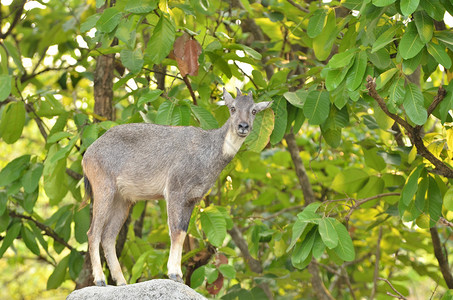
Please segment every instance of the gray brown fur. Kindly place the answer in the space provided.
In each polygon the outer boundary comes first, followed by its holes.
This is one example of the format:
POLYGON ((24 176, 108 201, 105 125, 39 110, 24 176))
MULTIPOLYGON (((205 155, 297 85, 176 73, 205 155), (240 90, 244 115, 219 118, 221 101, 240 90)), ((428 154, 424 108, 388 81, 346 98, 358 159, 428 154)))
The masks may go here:
POLYGON ((171 279, 182 281, 182 274, 180 264, 183 243, 194 205, 207 193, 224 167, 230 162, 251 130, 255 114, 269 106, 270 102, 254 103, 252 95, 241 95, 238 89, 238 97, 234 100, 224 88, 224 103, 229 107, 231 116, 221 128, 207 131, 194 127, 175 127, 141 123, 120 125, 110 129, 87 149, 82 161, 87 191, 93 194, 93 219, 88 233, 90 255, 93 268, 93 274, 96 285, 106 285, 99 254, 99 243, 102 245, 112 276, 118 285, 126 284, 115 252, 115 242, 119 231, 124 222, 133 203, 140 200, 166 199, 171 243, 170 255, 168 263, 168 274, 171 279))

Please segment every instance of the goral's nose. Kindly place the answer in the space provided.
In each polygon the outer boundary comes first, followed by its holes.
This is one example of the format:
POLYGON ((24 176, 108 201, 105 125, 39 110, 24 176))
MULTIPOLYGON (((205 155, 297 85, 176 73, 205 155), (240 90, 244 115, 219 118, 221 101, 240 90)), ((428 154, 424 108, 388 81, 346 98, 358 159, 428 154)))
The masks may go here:
POLYGON ((241 133, 245 133, 248 132, 249 128, 249 127, 248 123, 244 122, 240 122, 242 123, 239 123, 238 128, 241 133))

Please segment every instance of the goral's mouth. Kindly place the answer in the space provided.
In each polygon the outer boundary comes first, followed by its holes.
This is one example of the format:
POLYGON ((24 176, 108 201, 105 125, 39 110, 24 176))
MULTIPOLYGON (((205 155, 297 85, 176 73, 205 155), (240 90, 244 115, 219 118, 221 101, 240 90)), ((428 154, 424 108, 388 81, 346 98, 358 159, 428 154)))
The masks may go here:
POLYGON ((237 135, 242 138, 244 138, 248 136, 249 132, 250 131, 244 131, 240 132, 242 131, 237 131, 237 135))

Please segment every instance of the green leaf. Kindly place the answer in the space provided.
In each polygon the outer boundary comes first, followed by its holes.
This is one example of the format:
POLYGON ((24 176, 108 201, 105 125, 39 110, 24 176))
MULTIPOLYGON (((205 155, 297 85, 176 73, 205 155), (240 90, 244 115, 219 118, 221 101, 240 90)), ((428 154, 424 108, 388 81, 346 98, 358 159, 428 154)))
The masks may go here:
POLYGON ((319 35, 322 31, 326 22, 327 16, 327 10, 321 8, 316 10, 312 16, 310 17, 307 29, 307 33, 310 38, 314 38, 319 35))
POLYGON ((287 125, 287 115, 288 117, 287 108, 287 104, 286 100, 283 96, 279 96, 272 104, 272 109, 275 114, 274 129, 270 137, 270 141, 272 145, 279 143, 284 137, 287 125))
POLYGON ((26 193, 31 193, 35 191, 38 186, 43 170, 43 164, 39 163, 38 163, 36 164, 35 164, 25 173, 21 179, 22 186, 23 186, 26 193))
POLYGON ((163 59, 167 57, 171 50, 175 39, 175 28, 172 22, 164 15, 162 15, 159 20, 154 29, 153 34, 150 39, 147 46, 146 53, 146 57, 148 61, 155 64, 160 63, 163 59))
POLYGON ((86 234, 89 228, 90 224, 90 210, 89 206, 87 206, 80 210, 77 210, 74 214, 74 234, 77 242, 82 244, 83 243, 87 242, 87 234, 86 234))
POLYGON ((314 211, 306 209, 309 207, 307 207, 302 212, 297 215, 298 219, 302 221, 307 223, 318 224, 321 218, 322 217, 314 212, 314 211))
POLYGON ((247 146, 248 150, 256 152, 261 152, 266 146, 269 142, 270 136, 273 130, 274 126, 274 113, 272 109, 267 109, 257 115, 254 121, 253 128, 249 135, 244 142, 247 146))
MULTIPOLYGON (((451 186, 447 191, 444 196, 443 200, 443 204, 447 210, 452 211, 453 211, 453 186, 451 186)), ((0 214, 1 216, 2 212, 0 209, 0 214)))
POLYGON ((12 87, 12 77, 9 75, 5 74, 1 74, 0 77, 0 101, 2 101, 4 100, 10 95, 12 87))
POLYGON ((298 243, 297 244, 293 251, 292 255, 292 259, 293 263, 299 263, 305 261, 309 256, 311 252, 314 242, 316 235, 316 229, 312 229, 307 235, 303 241, 298 243))
POLYGON ((335 219, 328 217, 326 218, 322 218, 320 222, 319 221, 319 226, 318 230, 323 242, 329 249, 333 249, 334 248, 338 245, 339 239, 337 233, 335 229, 335 219))
POLYGON ((406 87, 406 93, 403 101, 403 105, 405 109, 407 114, 411 121, 418 125, 422 125, 426 122, 427 118, 427 112, 424 106, 424 101, 423 96, 418 86, 412 83, 408 83, 406 87))
POLYGON ((257 51, 252 48, 242 44, 235 44, 234 47, 242 50, 250 57, 256 60, 260 60, 262 59, 262 55, 257 51))
POLYGON ((361 83, 363 82, 363 78, 364 78, 367 65, 367 56, 365 51, 361 51, 356 56, 354 64, 349 71, 346 78, 346 85, 348 89, 348 90, 353 91, 360 87, 361 83))
POLYGON ((381 49, 394 40, 395 40, 394 36, 399 29, 399 26, 391 26, 377 38, 372 47, 372 51, 371 52, 373 53, 381 49))
POLYGON ((164 101, 159 107, 155 120, 156 125, 157 124, 164 125, 170 125, 171 123, 173 111, 175 107, 175 103, 169 100, 164 101))
POLYGON ((319 125, 323 123, 327 118, 329 114, 330 108, 330 102, 329 93, 326 91, 322 91, 312 90, 308 95, 304 105, 304 113, 305 117, 309 120, 309 124, 314 125, 319 125))
POLYGON ((260 87, 262 88, 266 88, 267 86, 267 84, 261 72, 257 70, 253 70, 252 73, 253 78, 255 83, 260 87))
POLYGON ((428 43, 431 39, 433 35, 434 29, 434 24, 432 18, 428 16, 428 14, 424 11, 418 11, 414 13, 414 19, 417 30, 421 40, 424 43, 428 43))
POLYGON ((435 179, 429 175, 429 182, 425 212, 429 213, 430 220, 429 225, 430 227, 434 227, 442 214, 442 197, 441 192, 437 184, 435 179))
POLYGON ((68 189, 67 187, 66 168, 66 159, 61 159, 55 162, 52 161, 52 157, 60 150, 59 144, 55 144, 50 147, 47 158, 44 163, 43 175, 44 181, 44 190, 49 198, 51 205, 55 205, 59 203, 67 193, 68 189))
MULTIPOLYGON (((400 201, 407 207, 414 196, 417 190, 418 186, 418 181, 421 174, 424 168, 424 165, 419 165, 418 167, 413 170, 407 179, 402 191, 400 201)), ((402 213, 401 211, 400 214, 402 213)))
MULTIPOLYGON (((0 216, 1 216, 5 213, 7 205, 8 199, 8 198, 7 194, 5 190, 1 191, 0 192, 0 216)), ((4 231, 1 228, 0 227, 0 232, 4 231)))
POLYGON ((452 64, 451 58, 450 57, 447 53, 445 47, 441 46, 441 45, 430 42, 427 45, 427 49, 428 51, 434 58, 438 63, 445 67, 445 69, 450 69, 452 64))
POLYGON ((443 20, 445 13, 445 9, 443 5, 441 4, 439 0, 422 0, 424 1, 420 1, 420 5, 426 12, 429 16, 437 21, 443 21, 443 20))
POLYGON ((369 179, 369 175, 361 169, 355 168, 348 168, 339 173, 335 176, 333 181, 331 185, 331 188, 341 193, 352 194, 359 191, 366 183, 369 179))
POLYGON ((113 31, 121 20, 121 13, 117 8, 113 7, 108 7, 110 8, 105 9, 99 19, 96 23, 96 27, 102 32, 109 33, 113 31))
POLYGON ((287 252, 294 247, 294 246, 302 234, 305 230, 309 223, 304 220, 298 219, 297 219, 292 228, 292 235, 291 242, 286 251, 287 252))
POLYGON ((301 89, 294 92, 287 92, 282 95, 294 106, 303 109, 304 104, 308 95, 308 91, 301 89))
POLYGON ((64 258, 63 258, 55 268, 53 272, 48 279, 47 284, 47 290, 54 289, 58 288, 64 281, 66 276, 67 271, 69 262, 69 256, 71 255, 68 255, 64 258))
POLYGON ((381 89, 391 80, 398 70, 398 68, 393 68, 391 69, 390 69, 381 74, 380 75, 376 80, 376 89, 379 90, 381 89))
POLYGON ((204 108, 203 107, 191 104, 190 107, 191 110, 200 123, 201 127, 206 130, 214 129, 219 127, 217 120, 214 117, 209 111, 204 108))
POLYGON ((395 2, 397 0, 374 0, 372 1, 373 5, 374 5, 378 7, 384 7, 389 5, 395 2))
POLYGON ((405 85, 405 77, 401 76, 399 76, 395 79, 394 79, 393 83, 390 88, 389 93, 389 100, 396 105, 398 105, 402 104, 403 100, 405 97, 406 92, 405 85))
POLYGON ((317 35, 313 40, 313 49, 316 57, 319 61, 323 61, 327 59, 331 52, 332 47, 335 40, 336 26, 336 21, 335 12, 332 8, 328 14, 326 22, 321 34, 317 35))
POLYGON ((65 138, 71 137, 72 135, 71 133, 67 132, 57 132, 48 137, 47 141, 47 144, 52 144, 57 142, 65 138))
POLYGON ((399 51, 401 55, 404 59, 409 59, 414 57, 421 51, 425 44, 422 41, 413 22, 410 22, 407 27, 407 29, 400 41, 399 47, 399 51))
POLYGON ((159 89, 154 89, 156 90, 150 90, 140 96, 139 100, 138 98, 137 106, 140 107, 144 104, 146 103, 150 103, 158 99, 159 97, 163 92, 163 91, 159 89))
POLYGON ((95 27, 96 24, 101 16, 100 14, 93 14, 85 19, 85 20, 80 26, 80 30, 83 34, 84 33, 90 30, 95 27))
POLYGON ((140 49, 136 48, 138 49, 133 50, 125 49, 120 52, 121 62, 122 60, 123 65, 127 68, 133 73, 135 74, 140 72, 144 64, 143 55, 140 49))
POLYGON ((327 66, 333 69, 342 68, 346 66, 350 63, 352 59, 355 55, 358 49, 356 48, 352 48, 343 52, 335 54, 329 61, 327 66))
POLYGON ((195 289, 203 284, 205 277, 205 266, 201 266, 194 271, 191 276, 191 288, 194 289, 195 289))
POLYGON ((174 110, 173 112, 171 124, 173 126, 188 126, 190 123, 190 116, 191 118, 190 108, 186 105, 177 105, 174 110))
POLYGON ((203 210, 200 214, 200 219, 202 228, 206 234, 207 237, 210 243, 217 247, 221 246, 226 236, 226 223, 225 219, 220 211, 214 206, 210 206, 203 210))
POLYGON ((377 148, 373 148, 368 150, 364 149, 363 149, 365 161, 366 165, 380 172, 381 171, 386 167, 386 164, 384 160, 381 156, 377 154, 378 149, 377 148))
POLYGON ((324 244, 320 235, 317 231, 312 249, 312 253, 314 258, 318 260, 319 259, 320 259, 326 248, 325 244, 324 244))
POLYGON ((24 103, 22 102, 9 102, 3 110, 0 122, 0 135, 5 143, 11 144, 17 141, 20 137, 22 133, 25 122, 25 117, 26 113, 24 103))
POLYGON ((69 266, 69 272, 71 279, 76 280, 79 274, 83 267, 84 259, 84 257, 76 250, 72 250, 69 259, 68 268, 69 266))
POLYGON ((212 284, 218 277, 219 275, 219 271, 215 268, 211 268, 213 267, 206 266, 205 270, 206 280, 208 284, 212 284))
POLYGON ((417 9, 420 0, 401 0, 400 3, 401 12, 402 12, 404 16, 408 16, 412 14, 417 9))
POLYGON ((223 264, 219 266, 219 270, 222 274, 224 276, 227 278, 232 279, 236 278, 236 272, 235 268, 231 265, 225 264, 223 264))
POLYGON ((135 0, 128 0, 126 4, 125 9, 126 11, 137 14, 143 14, 148 13, 152 11, 157 8, 158 1, 153 0, 149 1, 135 0))
POLYGON ((40 255, 40 250, 35 237, 34 233, 26 226, 22 226, 21 235, 22 238, 28 249, 34 254, 38 256, 40 255))
POLYGON ((17 237, 21 231, 22 223, 18 222, 16 222, 9 228, 8 228, 5 236, 2 242, 2 244, 0 248, 0 258, 3 257, 3 256, 6 251, 17 237))
POLYGON ((335 225, 334 225, 336 232, 338 236, 338 245, 334 250, 337 255, 342 259, 345 261, 353 261, 355 258, 355 252, 351 237, 350 236, 345 226, 336 220, 334 221, 335 225))
POLYGON ((27 168, 31 156, 29 155, 24 155, 15 159, 10 162, 1 170, 0 175, 0 187, 3 187, 13 182, 21 176, 23 170, 27 168))

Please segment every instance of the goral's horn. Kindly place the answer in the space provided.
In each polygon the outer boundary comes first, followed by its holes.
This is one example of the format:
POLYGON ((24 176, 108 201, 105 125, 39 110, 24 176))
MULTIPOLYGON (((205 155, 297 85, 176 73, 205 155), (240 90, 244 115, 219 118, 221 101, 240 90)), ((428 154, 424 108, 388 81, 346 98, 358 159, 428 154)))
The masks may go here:
POLYGON ((242 93, 240 89, 236 87, 237 91, 237 97, 240 96, 242 96, 242 93))

